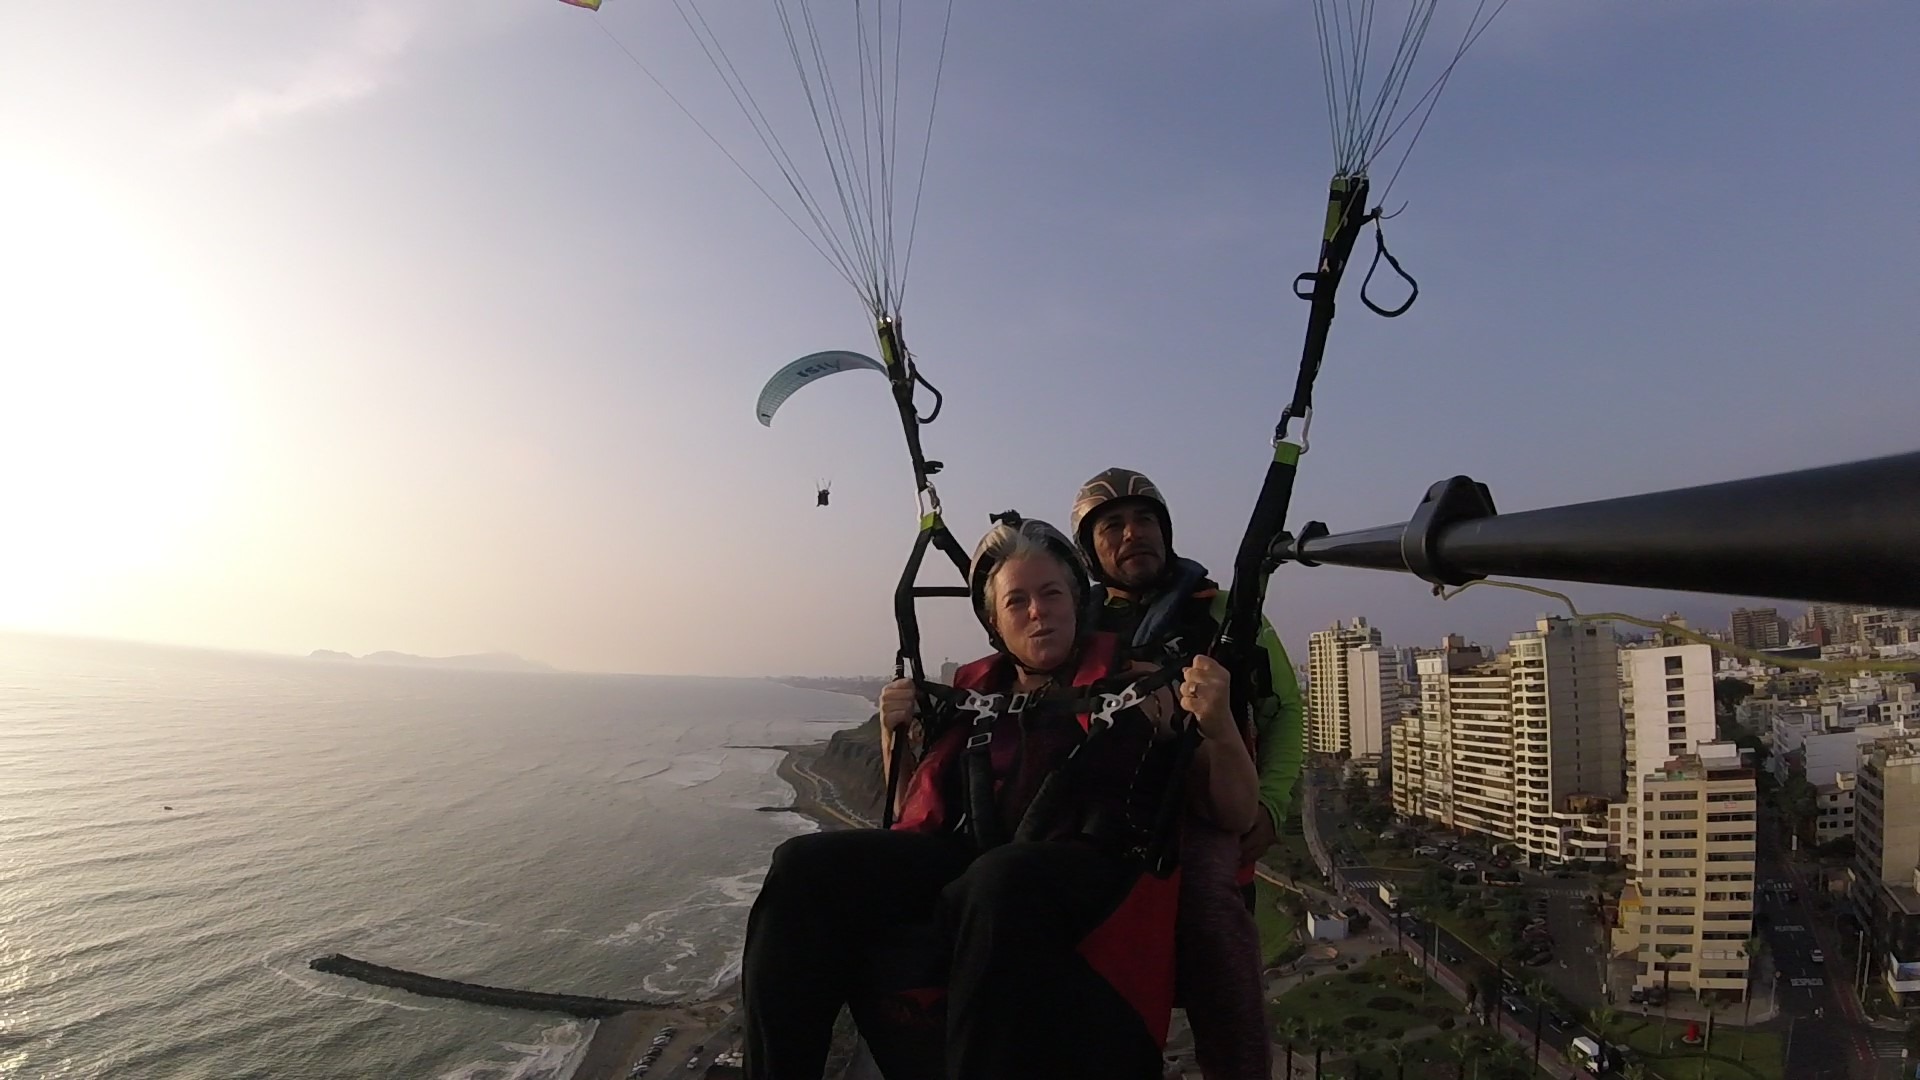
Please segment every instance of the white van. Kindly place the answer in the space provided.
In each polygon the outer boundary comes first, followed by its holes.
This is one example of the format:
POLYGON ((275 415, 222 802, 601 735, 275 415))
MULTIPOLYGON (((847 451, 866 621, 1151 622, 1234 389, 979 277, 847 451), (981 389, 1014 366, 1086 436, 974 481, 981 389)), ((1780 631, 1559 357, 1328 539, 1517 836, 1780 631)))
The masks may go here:
POLYGON ((1601 1057, 1599 1044, 1592 1038, 1584 1035, 1571 1040, 1568 1047, 1568 1057, 1571 1064, 1597 1076, 1601 1071, 1601 1057))

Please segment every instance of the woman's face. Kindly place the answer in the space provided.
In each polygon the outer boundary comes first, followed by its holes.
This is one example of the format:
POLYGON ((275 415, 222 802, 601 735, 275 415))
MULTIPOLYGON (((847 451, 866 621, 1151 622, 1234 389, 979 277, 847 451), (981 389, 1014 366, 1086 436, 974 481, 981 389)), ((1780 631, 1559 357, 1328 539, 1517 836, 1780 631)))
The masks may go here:
POLYGON ((994 624, 1008 652, 1028 668, 1047 671, 1067 661, 1075 638, 1077 614, 1067 570, 1057 559, 1049 557, 1030 557, 1008 561, 994 571, 995 595, 994 624))

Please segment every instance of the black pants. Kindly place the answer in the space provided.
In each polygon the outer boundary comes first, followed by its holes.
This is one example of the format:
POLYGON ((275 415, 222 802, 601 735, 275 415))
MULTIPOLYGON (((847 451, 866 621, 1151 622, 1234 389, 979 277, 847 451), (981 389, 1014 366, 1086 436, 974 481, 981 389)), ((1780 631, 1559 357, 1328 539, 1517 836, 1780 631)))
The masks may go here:
POLYGON ((898 1054, 878 1062, 890 1080, 1102 1080, 1155 1080, 1160 1074, 1159 1047, 1141 1019, 1074 949, 1113 908, 1132 879, 1122 861, 1084 845, 1065 843, 1008 844, 976 857, 953 837, 861 830, 806 835, 780 845, 749 919, 742 982, 749 1080, 817 1080, 822 1074, 834 1020, 841 1007, 864 992, 878 950, 895 946, 920 927, 929 971, 946 970, 945 1048, 940 1053, 898 1054))

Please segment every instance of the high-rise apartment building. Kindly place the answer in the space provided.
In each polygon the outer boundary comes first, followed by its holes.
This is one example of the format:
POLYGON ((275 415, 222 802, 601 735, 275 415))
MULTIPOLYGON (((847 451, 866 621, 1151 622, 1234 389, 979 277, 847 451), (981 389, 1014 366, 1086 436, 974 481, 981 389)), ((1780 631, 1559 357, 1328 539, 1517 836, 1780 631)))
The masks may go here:
POLYGON ((1447 635, 1440 649, 1420 653, 1416 658, 1418 698, 1396 730, 1391 745, 1391 794, 1395 812, 1443 823, 1452 822, 1451 705, 1452 677, 1490 659, 1479 646, 1468 647, 1459 635, 1447 635))
POLYGON ((1920 738, 1902 737, 1883 739, 1864 749, 1854 788, 1855 856, 1849 872, 1851 904, 1870 938, 1867 950, 1871 970, 1902 1005, 1920 1003, 1920 738))
POLYGON ((1446 648, 1420 657, 1420 708, 1402 724, 1394 745, 1393 796, 1397 810, 1513 843, 1538 860, 1602 859, 1607 849, 1605 805, 1621 796, 1622 745, 1616 645, 1611 636, 1581 623, 1549 618, 1511 639, 1508 650, 1489 662, 1451 638, 1446 648))
POLYGON ((1642 763, 1635 785, 1639 802, 1636 874, 1623 889, 1614 943, 1615 953, 1635 958, 1636 985, 1696 993, 1712 991, 1738 1000, 1747 990, 1747 940, 1751 936, 1756 858, 1756 772, 1732 743, 1709 742, 1650 768, 1642 763))
POLYGON ((1717 740, 1717 727, 1713 689, 1714 651, 1704 644, 1681 644, 1672 646, 1631 648, 1620 651, 1620 695, 1624 732, 1626 797, 1610 809, 1609 835, 1613 849, 1631 876, 1637 872, 1642 802, 1637 788, 1641 774, 1679 756, 1696 753, 1699 745, 1717 740))
POLYGON ((1309 636, 1309 665, 1307 727, 1307 750, 1330 755, 1344 751, 1355 757, 1370 754, 1378 757, 1384 743, 1384 702, 1398 702, 1398 680, 1392 670, 1391 653, 1382 649, 1381 632, 1359 617, 1349 626, 1337 623, 1332 628, 1315 632, 1309 636))
POLYGON ((1738 608, 1731 613, 1730 639, 1733 643, 1751 649, 1764 649, 1781 647, 1787 644, 1789 628, 1787 622, 1779 617, 1777 608, 1752 609, 1738 608))
POLYGON ((1518 778, 1516 839, 1529 854, 1545 860, 1604 859, 1607 847, 1606 806, 1622 798, 1623 738, 1619 689, 1618 646, 1611 633, 1590 623, 1543 617, 1534 630, 1515 635, 1510 644, 1518 778))

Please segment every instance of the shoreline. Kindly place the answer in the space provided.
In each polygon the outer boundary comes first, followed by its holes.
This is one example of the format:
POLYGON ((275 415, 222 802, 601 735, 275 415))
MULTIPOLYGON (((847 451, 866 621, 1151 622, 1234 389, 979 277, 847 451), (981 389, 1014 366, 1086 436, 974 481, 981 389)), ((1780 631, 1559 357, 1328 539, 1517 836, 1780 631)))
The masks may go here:
MULTIPOLYGON (((568 1080, 623 1080, 661 1028, 670 1024, 678 1029, 650 1075, 668 1078, 678 1075, 676 1066, 695 1044, 702 1047, 700 1058, 710 1062, 714 1052, 737 1048, 738 977, 723 983, 710 997, 697 1001, 670 1003, 623 1012, 597 1021, 583 1055, 568 1080)), ((763 747, 784 752, 774 772, 794 790, 790 806, 762 808, 766 812, 793 813, 811 821, 822 831, 866 827, 871 824, 841 805, 833 785, 816 770, 831 739, 822 739, 815 743, 763 747)), ((723 1068, 713 1070, 713 1076, 737 1076, 739 1071, 723 1068)))

